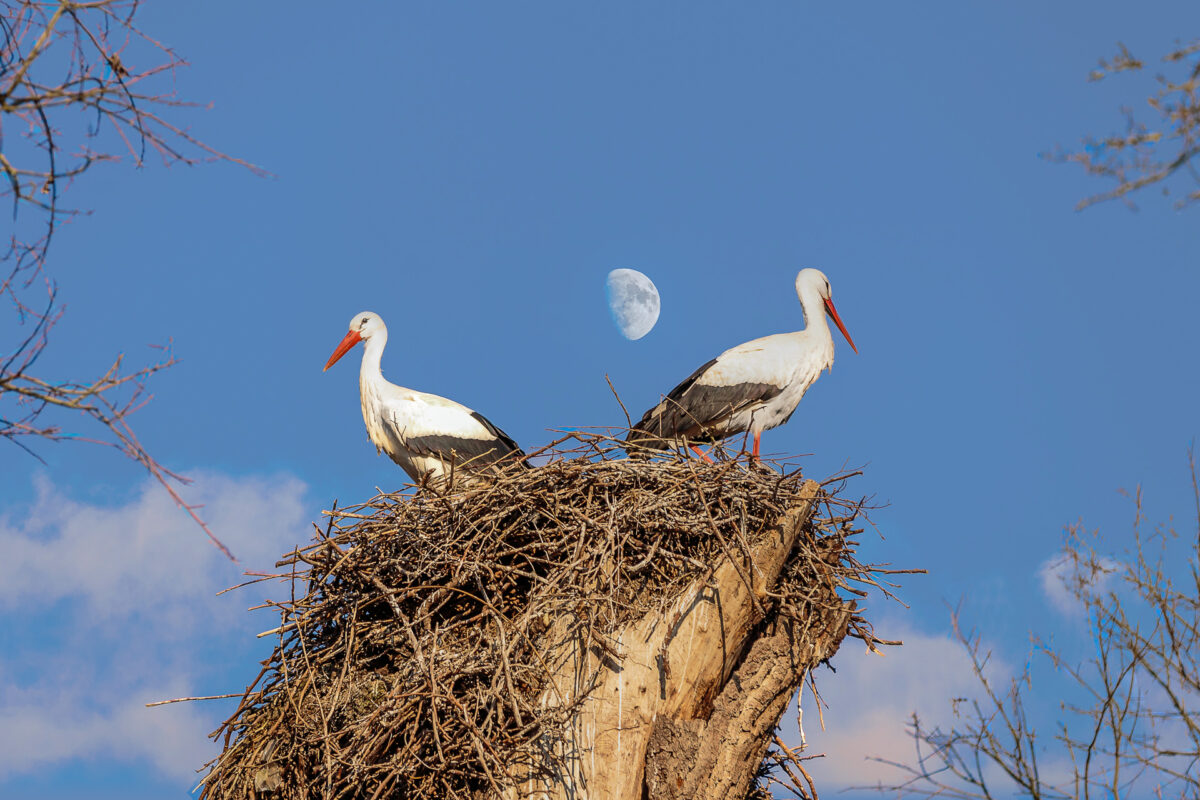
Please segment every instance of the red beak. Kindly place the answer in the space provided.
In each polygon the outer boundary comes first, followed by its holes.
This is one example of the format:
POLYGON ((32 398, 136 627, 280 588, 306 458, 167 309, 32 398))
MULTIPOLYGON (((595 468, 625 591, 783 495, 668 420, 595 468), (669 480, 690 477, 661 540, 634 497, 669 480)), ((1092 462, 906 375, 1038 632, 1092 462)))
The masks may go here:
POLYGON ((351 330, 344 337, 328 360, 322 371, 327 370, 361 340, 361 336, 357 331, 351 330))
POLYGON ((857 355, 857 349, 854 343, 841 320, 835 308, 831 299, 825 299, 824 303, 826 311, 833 320, 853 350, 857 355))

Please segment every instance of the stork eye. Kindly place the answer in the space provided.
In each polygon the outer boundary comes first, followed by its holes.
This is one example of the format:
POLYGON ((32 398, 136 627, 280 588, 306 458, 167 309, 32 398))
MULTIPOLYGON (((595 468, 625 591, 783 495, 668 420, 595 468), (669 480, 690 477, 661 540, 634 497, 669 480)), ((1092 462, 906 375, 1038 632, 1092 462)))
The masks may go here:
POLYGON ((364 327, 368 324, 369 320, 369 318, 365 317, 361 319, 360 326, 360 327, 364 327))

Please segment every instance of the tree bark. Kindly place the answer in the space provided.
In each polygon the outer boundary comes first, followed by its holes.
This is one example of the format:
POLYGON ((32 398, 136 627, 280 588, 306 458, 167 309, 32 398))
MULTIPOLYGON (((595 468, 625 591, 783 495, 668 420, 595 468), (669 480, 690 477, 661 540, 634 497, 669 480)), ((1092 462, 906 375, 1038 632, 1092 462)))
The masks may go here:
POLYGON ((612 636, 609 652, 576 636, 556 635, 555 625, 547 632, 547 659, 554 681, 539 700, 546 708, 575 706, 563 730, 545 738, 544 775, 530 770, 510 797, 543 800, 639 800, 643 798, 738 799, 748 790, 783 710, 808 669, 834 653, 846 632, 852 605, 839 599, 831 584, 819 619, 798 623, 778 615, 768 597, 812 512, 819 486, 809 480, 774 530, 743 559, 740 550, 718 564, 707 579, 696 579, 669 607, 628 624, 612 636))

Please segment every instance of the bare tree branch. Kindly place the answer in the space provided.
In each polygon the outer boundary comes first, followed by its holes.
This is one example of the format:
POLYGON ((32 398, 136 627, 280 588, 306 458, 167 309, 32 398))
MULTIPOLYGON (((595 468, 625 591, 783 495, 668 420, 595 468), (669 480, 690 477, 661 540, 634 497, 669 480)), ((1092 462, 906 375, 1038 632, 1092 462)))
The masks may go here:
MULTIPOLYGON (((1018 794, 1036 798, 1200 797, 1200 538, 1200 518, 1196 530, 1182 537, 1170 526, 1144 533, 1140 490, 1133 497, 1137 512, 1130 549, 1116 556, 1103 552, 1103 538, 1076 525, 1065 536, 1064 584, 1087 619, 1092 654, 1080 661, 1048 640, 1035 640, 1035 651, 1044 654, 1079 702, 1061 697, 1061 686, 1052 691, 1062 716, 1053 739, 1039 739, 1026 714, 1027 705, 1046 707, 1045 690, 1035 686, 1030 668, 1011 681, 1005 693, 997 693, 986 671, 987 655, 981 651, 978 636, 963 633, 955 616, 955 632, 970 657, 982 700, 975 702, 953 701, 955 724, 947 731, 926 728, 915 714, 909 728, 916 750, 912 763, 885 762, 897 768, 900 780, 872 788, 904 796, 980 798, 1018 794), (1058 764, 1055 776, 1043 775, 1038 759, 1058 764), (993 777, 1005 779, 995 791, 987 784, 993 777)), ((1192 455, 1189 450, 1193 492, 1200 496, 1192 455)))
POLYGON ((61 192, 97 164, 127 160, 141 168, 153 154, 165 165, 228 161, 262 174, 257 167, 211 148, 166 115, 194 104, 179 99, 173 84, 175 70, 187 64, 173 50, 142 32, 133 22, 142 0, 0 0, 0 197, 11 198, 13 227, 0 258, 0 296, 8 301, 12 320, 4 338, 15 345, 0 352, 0 436, 36 456, 28 441, 86 441, 110 445, 145 468, 227 556, 234 558, 199 518, 196 506, 185 503, 176 488, 188 481, 163 466, 142 446, 129 423, 129 416, 149 400, 145 381, 176 362, 167 349, 157 362, 124 373, 121 355, 100 376, 83 380, 54 380, 32 372, 61 313, 55 284, 46 271, 49 248, 57 228, 83 212, 61 205, 61 192), (96 435, 67 433, 57 419, 63 412, 84 414, 96 435))
MULTIPOLYGON (((1159 185, 1164 195, 1169 194, 1172 177, 1186 174, 1190 185, 1175 203, 1179 208, 1200 200, 1200 176, 1191 162, 1200 152, 1200 38, 1185 44, 1180 43, 1162 58, 1167 73, 1155 76, 1157 88, 1146 100, 1153 114, 1148 121, 1128 107, 1121 109, 1125 122, 1125 132, 1102 137, 1084 136, 1079 150, 1058 150, 1051 157, 1054 161, 1080 164, 1087 173, 1115 182, 1115 187, 1081 200, 1077 207, 1081 209, 1108 200, 1119 199, 1133 207, 1131 195, 1152 185, 1159 185)), ((1139 72, 1145 68, 1143 62, 1133 56, 1122 43, 1112 60, 1102 60, 1088 79, 1098 81, 1116 73, 1139 72)))

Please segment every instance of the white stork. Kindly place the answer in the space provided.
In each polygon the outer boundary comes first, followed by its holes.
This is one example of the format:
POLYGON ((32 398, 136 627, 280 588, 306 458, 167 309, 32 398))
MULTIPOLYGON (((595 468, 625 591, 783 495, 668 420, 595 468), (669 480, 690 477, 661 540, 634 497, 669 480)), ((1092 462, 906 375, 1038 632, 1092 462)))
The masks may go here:
POLYGON ((834 359, 834 342, 824 316, 828 312, 856 354, 855 346, 832 302, 829 280, 820 270, 810 268, 799 271, 795 284, 807 326, 801 331, 767 336, 733 347, 699 368, 645 414, 626 436, 627 442, 662 450, 677 442, 688 443, 698 455, 709 460, 693 443, 712 442, 749 430, 753 436, 753 457, 758 458, 762 431, 784 424, 796 409, 805 392, 834 359))
POLYGON ((325 365, 326 371, 360 341, 365 343, 360 372, 360 395, 363 416, 370 440, 404 470, 416 484, 428 479, 438 481, 445 479, 451 472, 476 474, 510 457, 524 464, 524 453, 514 440, 479 413, 447 398, 394 385, 383 378, 380 363, 387 340, 387 328, 379 315, 362 311, 351 320, 348 331, 325 365))

